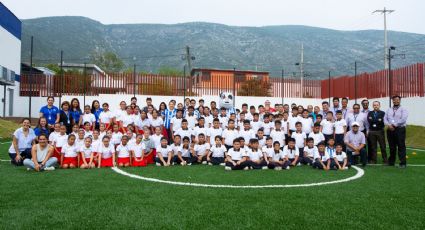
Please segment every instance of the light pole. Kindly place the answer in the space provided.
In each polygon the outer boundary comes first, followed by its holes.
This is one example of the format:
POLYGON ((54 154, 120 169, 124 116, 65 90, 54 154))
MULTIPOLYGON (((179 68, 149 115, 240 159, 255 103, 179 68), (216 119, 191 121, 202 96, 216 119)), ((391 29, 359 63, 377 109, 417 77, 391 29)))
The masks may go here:
POLYGON ((391 61, 393 57, 392 56, 391 51, 396 49, 396 47, 392 46, 388 49, 388 63, 389 79, 389 107, 391 107, 392 90, 392 74, 391 65, 391 61))

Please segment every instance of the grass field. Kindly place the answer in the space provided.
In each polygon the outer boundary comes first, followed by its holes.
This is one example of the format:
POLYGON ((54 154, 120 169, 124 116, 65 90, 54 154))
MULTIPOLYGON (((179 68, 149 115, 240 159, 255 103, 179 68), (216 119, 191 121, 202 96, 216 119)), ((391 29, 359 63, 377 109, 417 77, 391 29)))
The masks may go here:
MULTIPOLYGON (((243 228, 320 229, 326 228, 333 229, 425 229, 424 213, 425 207, 425 167, 417 167, 409 166, 406 170, 385 166, 367 166, 363 177, 346 183, 300 188, 271 188, 253 189, 221 188, 204 188, 164 184, 134 179, 118 174, 110 169, 81 170, 77 169, 38 173, 28 172, 25 168, 11 166, 9 162, 0 161, 0 221, 2 229, 32 229, 36 228, 87 229, 109 228, 122 229, 146 228, 151 229, 239 229, 243 228)), ((127 168, 122 170, 138 175, 172 181, 212 184, 237 185, 295 184, 329 181, 350 177, 357 173, 354 169, 342 172, 331 171, 327 172, 314 170, 308 167, 299 167, 289 171, 249 171, 229 172, 220 167, 206 166, 202 166, 160 168, 152 166, 144 168, 127 168)), ((425 152, 409 151, 408 164, 425 164, 425 152)), ((0 159, 7 159, 7 149, 10 144, 1 144, 0 149, 0 159)))

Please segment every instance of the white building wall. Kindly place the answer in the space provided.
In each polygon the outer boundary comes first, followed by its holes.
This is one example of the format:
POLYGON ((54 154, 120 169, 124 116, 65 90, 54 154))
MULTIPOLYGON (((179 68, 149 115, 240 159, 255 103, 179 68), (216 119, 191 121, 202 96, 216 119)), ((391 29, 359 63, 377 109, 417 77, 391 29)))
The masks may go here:
MULTIPOLYGON (((11 34, 6 30, 0 26, 0 65, 6 68, 15 72, 15 74, 20 75, 21 53, 21 41, 11 34)), ((19 82, 15 82, 15 86, 6 86, 6 99, 4 103, 4 87, 5 86, 0 86, 0 98, 2 99, 0 102, 0 116, 3 116, 3 112, 4 104, 6 102, 5 109, 5 116, 16 116, 22 113, 15 113, 15 110, 20 110, 19 98, 19 82), (9 106, 10 102, 9 93, 8 89, 13 89, 13 114, 9 114, 9 106)))

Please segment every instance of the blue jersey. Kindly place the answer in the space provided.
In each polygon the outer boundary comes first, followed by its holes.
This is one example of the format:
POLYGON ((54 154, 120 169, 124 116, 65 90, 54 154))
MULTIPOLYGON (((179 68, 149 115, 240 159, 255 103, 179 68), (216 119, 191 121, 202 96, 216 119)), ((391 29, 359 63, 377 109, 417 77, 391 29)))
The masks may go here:
POLYGON ((101 108, 98 109, 91 112, 94 114, 96 120, 96 124, 100 123, 99 122, 99 117, 100 113, 104 110, 101 108))
POLYGON ((34 132, 36 136, 40 136, 41 134, 45 134, 48 138, 50 131, 49 133, 49 129, 36 127, 35 129, 34 127, 34 132))
POLYGON ((50 108, 49 109, 47 105, 42 107, 41 106, 40 113, 44 114, 43 115, 43 118, 44 116, 47 120, 47 123, 52 125, 55 124, 57 116, 58 112, 59 114, 59 109, 55 106, 53 106, 50 108))
POLYGON ((77 123, 78 125, 80 118, 81 114, 82 116, 82 111, 80 110, 75 110, 71 109, 70 112, 71 115, 76 125, 77 123))
POLYGON ((174 109, 172 110, 167 109, 160 114, 163 116, 164 116, 164 127, 167 129, 169 129, 171 124, 171 119, 176 116, 177 109, 174 109))

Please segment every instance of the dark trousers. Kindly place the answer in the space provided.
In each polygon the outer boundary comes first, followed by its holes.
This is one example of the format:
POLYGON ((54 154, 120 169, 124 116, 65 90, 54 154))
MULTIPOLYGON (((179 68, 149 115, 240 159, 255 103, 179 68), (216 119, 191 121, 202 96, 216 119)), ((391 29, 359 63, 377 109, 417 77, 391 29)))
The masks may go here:
POLYGON ((22 159, 21 160, 17 162, 15 159, 17 155, 16 153, 9 153, 9 155, 11 159, 11 163, 17 166, 22 166, 23 164, 24 159, 30 159, 32 158, 31 153, 31 148, 28 148, 21 152, 20 155, 22 159))
POLYGON ((368 140, 368 145, 369 143, 368 150, 368 160, 372 163, 376 163, 377 161, 377 154, 378 142, 380 147, 382 155, 382 158, 385 164, 387 162, 387 158, 386 145, 384 129, 379 131, 369 131, 368 140))
POLYGON ((210 159, 210 163, 212 163, 214 165, 218 165, 224 163, 224 157, 211 157, 210 159))
POLYGON ((347 157, 350 165, 356 165, 357 163, 357 157, 360 157, 361 162, 362 166, 366 166, 367 162, 367 156, 366 149, 364 148, 362 148, 359 153, 358 155, 354 155, 354 151, 348 150, 347 148, 347 157))
POLYGON ((333 134, 328 135, 324 134, 325 140, 325 144, 327 145, 328 140, 331 138, 333 138, 333 134))
POLYGON ((324 164, 326 166, 327 165, 327 161, 322 161, 323 165, 320 163, 320 160, 316 160, 313 164, 313 166, 312 164, 313 168, 321 169, 325 169, 323 167, 324 164))
POLYGON ((344 146, 344 134, 335 134, 335 144, 343 144, 344 146))
POLYGON ((313 163, 313 159, 309 157, 305 156, 301 158, 300 159, 300 163, 306 165, 312 165, 313 163))
POLYGON ((264 160, 260 162, 254 162, 249 160, 248 162, 247 160, 248 165, 254 169, 262 169, 262 167, 267 166, 267 164, 264 160))
POLYGON ((299 158, 303 158, 304 156, 304 146, 303 148, 299 148, 299 158))
POLYGON ((269 162, 269 164, 267 165, 269 169, 273 169, 277 167, 283 167, 281 168, 286 169, 290 164, 290 162, 288 161, 286 161, 282 163, 276 162, 269 162))
MULTIPOLYGON (((336 165, 336 161, 333 159, 331 159, 331 162, 330 169, 334 169, 338 170, 339 169, 337 163, 336 165)), ((339 165, 342 167, 344 163, 343 161, 338 161, 339 165)))
POLYGON ((389 145, 390 151, 390 156, 388 160, 389 165, 393 165, 395 164, 396 156, 397 152, 400 161, 400 165, 406 165, 406 147, 405 143, 406 133, 406 128, 404 127, 398 127, 393 131, 392 131, 388 129, 387 132, 387 137, 389 145))
MULTIPOLYGON (((194 162, 195 161, 197 161, 197 158, 193 157, 182 157, 185 162, 186 160, 186 163, 190 164, 194 162)), ((174 156, 173 159, 174 162, 178 164, 180 164, 183 162, 177 157, 179 156, 174 156)))
POLYGON ((198 156, 192 156, 192 162, 190 163, 195 164, 200 164, 205 161, 207 161, 207 157, 206 155, 202 157, 201 161, 198 161, 198 156))
MULTIPOLYGON (((155 160, 156 163, 160 163, 162 167, 163 166, 164 166, 163 162, 161 161, 159 157, 156 157, 155 160)), ((163 157, 164 162, 167 162, 168 161, 168 157, 163 157)), ((171 161, 170 163, 172 163, 171 161)))
MULTIPOLYGON (((245 162, 242 162, 238 165, 232 165, 234 164, 230 162, 226 162, 226 166, 231 168, 233 170, 241 170, 245 168, 245 167, 249 167, 249 165, 247 161, 243 161, 245 162)), ((240 161, 235 161, 236 163, 240 161)))

